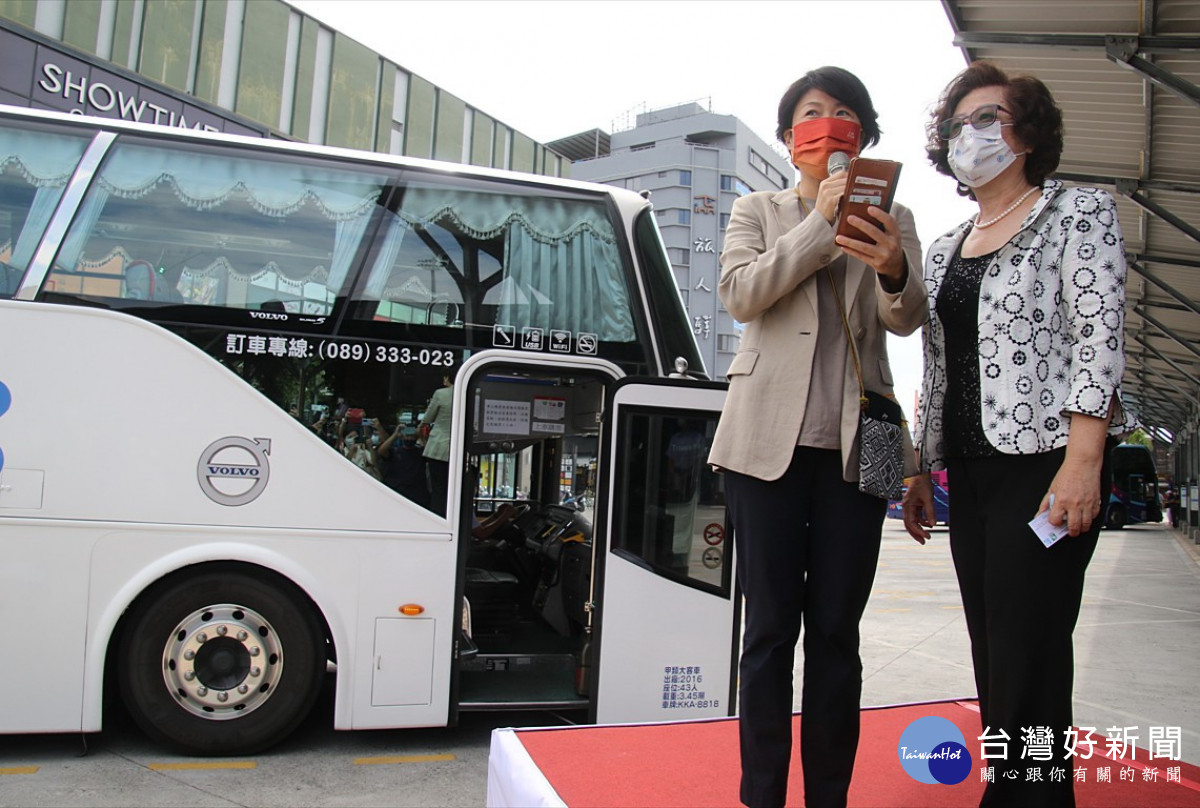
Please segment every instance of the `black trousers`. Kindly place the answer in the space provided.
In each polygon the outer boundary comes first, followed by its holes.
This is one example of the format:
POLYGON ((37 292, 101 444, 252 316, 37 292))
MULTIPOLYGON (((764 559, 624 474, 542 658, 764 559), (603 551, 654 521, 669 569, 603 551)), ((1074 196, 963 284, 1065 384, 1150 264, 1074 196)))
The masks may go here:
POLYGON ((745 631, 740 665, 739 720, 742 771, 740 798, 749 807, 785 805, 792 743, 792 676, 795 648, 804 621, 804 656, 800 743, 806 806, 845 806, 858 743, 862 668, 859 652, 859 624, 876 572, 886 501, 857 491, 857 484, 843 481, 840 452, 798 447, 786 473, 774 482, 726 471, 726 501, 734 528, 739 582, 745 598, 745 631))
MULTIPOLYGON (((1072 727, 1073 633, 1080 609, 1085 573, 1096 546, 1102 512, 1087 533, 1062 539, 1047 549, 1028 526, 1065 457, 1065 448, 1041 454, 948 460, 950 542, 970 638, 983 729, 993 738, 1005 732, 1011 739, 988 748, 997 752, 1006 747, 1008 757, 977 761, 978 766, 993 766, 995 779, 986 786, 981 806, 1074 806, 1073 759, 1064 754, 1065 730, 1072 727), (1053 733, 1053 759, 1045 761, 1023 756, 1028 730, 1047 726, 1053 733), (1065 777, 1052 771, 1065 769, 1065 777)), ((1102 499, 1108 494, 1110 479, 1107 446, 1100 482, 1102 499)))

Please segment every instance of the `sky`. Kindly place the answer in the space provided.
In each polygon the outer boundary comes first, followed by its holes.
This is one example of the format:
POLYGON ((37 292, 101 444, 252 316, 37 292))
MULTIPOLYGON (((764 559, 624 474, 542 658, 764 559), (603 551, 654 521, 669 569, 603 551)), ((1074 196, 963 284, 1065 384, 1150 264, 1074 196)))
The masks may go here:
MULTIPOLYGON (((767 142, 772 142, 779 98, 789 85, 809 69, 832 63, 858 74, 872 96, 883 132, 882 142, 866 155, 904 162, 896 199, 913 210, 923 247, 976 211, 974 205, 956 195, 953 180, 935 173, 924 156, 924 127, 941 91, 966 64, 940 2, 936 0, 393 0, 287 0, 290 4, 541 143, 594 128, 610 131, 631 126, 635 113, 697 100, 716 113, 736 116, 767 142)), ((901 339, 890 337, 889 346, 897 395, 911 419, 922 367, 919 335, 901 339)))

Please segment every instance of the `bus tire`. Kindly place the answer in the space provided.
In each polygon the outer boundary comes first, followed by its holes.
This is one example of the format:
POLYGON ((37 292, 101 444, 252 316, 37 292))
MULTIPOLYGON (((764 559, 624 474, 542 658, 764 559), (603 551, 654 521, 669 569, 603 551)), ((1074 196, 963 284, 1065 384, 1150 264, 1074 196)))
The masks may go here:
POLYGON ((285 581, 240 570, 212 569, 166 580, 146 593, 135 605, 119 643, 118 676, 122 699, 138 726, 153 739, 188 754, 204 756, 235 756, 256 753, 281 741, 309 714, 318 696, 326 670, 322 624, 307 598, 285 581))
POLYGON ((1105 524, 1106 528, 1115 530, 1122 529, 1126 523, 1126 515, 1123 505, 1115 504, 1110 506, 1106 515, 1105 524))

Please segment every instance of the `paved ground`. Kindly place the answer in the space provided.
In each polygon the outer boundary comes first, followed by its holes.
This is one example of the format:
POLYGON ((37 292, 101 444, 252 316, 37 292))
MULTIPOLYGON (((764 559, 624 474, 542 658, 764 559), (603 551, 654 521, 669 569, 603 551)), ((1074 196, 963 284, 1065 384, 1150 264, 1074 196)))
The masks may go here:
MULTIPOLYGON (((467 715, 457 728, 340 733, 330 731, 328 699, 307 724, 282 746, 254 759, 199 761, 165 754, 124 722, 115 722, 102 735, 89 737, 86 756, 79 736, 0 736, 0 806, 483 806, 489 737, 492 727, 555 724, 560 719, 544 713, 467 715)), ((1150 726, 1181 727, 1183 760, 1200 765, 1200 700, 1194 680, 1200 673, 1200 552, 1160 524, 1104 533, 1090 571, 1077 633, 1076 722, 1087 727, 1140 726, 1143 746, 1150 726)), ((888 521, 875 589, 862 625, 865 706, 974 696, 968 646, 944 528, 924 549, 909 539, 898 522, 888 521)))
MULTIPOLYGON (((1200 551, 1180 534, 1162 525, 1141 525, 1118 531, 1104 531, 1087 575, 1084 600, 1076 633, 1075 723, 1080 726, 1109 727, 1140 727, 1140 746, 1147 747, 1150 726, 1181 727, 1183 760, 1200 765, 1200 584, 1200 551)), ((864 705, 881 705, 975 695, 967 636, 944 527, 935 531, 933 541, 922 548, 909 538, 898 521, 887 520, 879 570, 863 624, 864 705)))

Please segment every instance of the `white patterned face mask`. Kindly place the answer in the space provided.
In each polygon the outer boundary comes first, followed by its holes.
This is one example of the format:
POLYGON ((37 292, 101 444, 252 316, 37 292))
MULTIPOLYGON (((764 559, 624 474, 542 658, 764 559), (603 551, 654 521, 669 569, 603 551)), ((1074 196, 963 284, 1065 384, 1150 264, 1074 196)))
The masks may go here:
POLYGON ((984 129, 977 129, 973 126, 963 126, 959 135, 949 143, 948 162, 956 178, 969 188, 977 188, 989 182, 1001 173, 1017 159, 1018 155, 1012 151, 1002 136, 1002 123, 998 119, 984 129))

